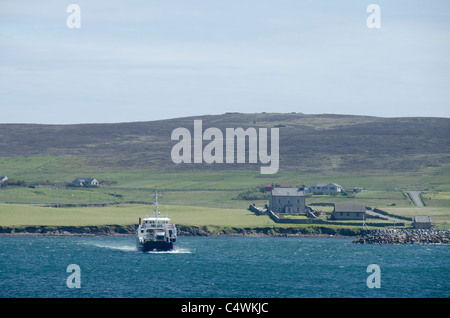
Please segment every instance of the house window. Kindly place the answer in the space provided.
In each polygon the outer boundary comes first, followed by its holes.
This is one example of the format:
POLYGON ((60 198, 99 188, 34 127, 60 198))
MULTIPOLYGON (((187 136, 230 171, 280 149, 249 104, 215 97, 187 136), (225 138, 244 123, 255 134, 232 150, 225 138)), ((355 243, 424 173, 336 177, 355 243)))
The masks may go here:
POLYGON ((297 207, 297 212, 301 212, 299 210, 299 207, 297 207))
POLYGON ((297 204, 300 204, 300 200, 298 198, 297 200, 297 204))
POLYGON ((281 199, 278 199, 278 203, 281 204, 281 199))

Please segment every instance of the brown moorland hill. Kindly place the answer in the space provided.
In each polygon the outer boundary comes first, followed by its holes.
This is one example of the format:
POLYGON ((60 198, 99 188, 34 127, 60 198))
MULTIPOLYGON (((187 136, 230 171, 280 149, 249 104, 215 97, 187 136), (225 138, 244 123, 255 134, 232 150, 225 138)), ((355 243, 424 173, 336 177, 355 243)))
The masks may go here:
POLYGON ((450 163, 450 118, 416 118, 412 117, 394 118, 325 114, 318 115, 267 113, 246 114, 242 113, 228 113, 221 115, 210 115, 128 123, 59 125, 21 124, 0 124, 0 157, 51 155, 58 156, 65 155, 80 156, 85 158, 87 164, 95 167, 122 170, 148 168, 163 170, 195 170, 199 169, 216 170, 259 170, 260 164, 174 164, 170 155, 172 147, 178 142, 171 140, 171 132, 178 127, 186 127, 193 133, 193 124, 195 119, 201 119, 203 123, 203 130, 209 127, 218 127, 224 134, 226 128, 249 127, 280 128, 280 171, 305 172, 355 172, 382 171, 386 172, 413 171, 426 166, 434 166, 450 163))

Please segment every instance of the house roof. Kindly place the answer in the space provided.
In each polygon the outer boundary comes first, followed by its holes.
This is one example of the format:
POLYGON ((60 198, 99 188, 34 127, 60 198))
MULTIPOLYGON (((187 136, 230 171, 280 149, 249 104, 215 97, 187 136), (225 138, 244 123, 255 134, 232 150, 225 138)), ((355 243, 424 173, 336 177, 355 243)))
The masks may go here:
POLYGON ((417 223, 431 223, 431 217, 429 216, 415 216, 414 218, 414 222, 417 223))
POLYGON ((310 186, 313 187, 324 187, 332 185, 338 187, 342 187, 338 184, 334 183, 314 183, 310 186))
POLYGON ((335 212, 349 212, 353 213, 362 212, 366 212, 366 209, 365 205, 361 204, 349 203, 335 203, 334 213, 335 212))
POLYGON ((300 188, 274 188, 272 191, 272 195, 275 196, 304 196, 304 191, 300 190, 298 189, 300 188))
POLYGON ((74 183, 79 182, 92 182, 92 181, 97 179, 93 178, 77 178, 73 181, 74 183))

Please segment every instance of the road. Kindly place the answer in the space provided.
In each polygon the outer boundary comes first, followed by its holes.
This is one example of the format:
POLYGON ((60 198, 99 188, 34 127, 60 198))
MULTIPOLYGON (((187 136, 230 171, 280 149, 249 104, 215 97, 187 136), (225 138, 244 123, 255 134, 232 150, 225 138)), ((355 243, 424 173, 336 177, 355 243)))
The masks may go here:
POLYGON ((407 193, 409 193, 412 199, 414 204, 417 206, 423 206, 422 200, 420 198, 419 194, 424 191, 407 191, 407 193))

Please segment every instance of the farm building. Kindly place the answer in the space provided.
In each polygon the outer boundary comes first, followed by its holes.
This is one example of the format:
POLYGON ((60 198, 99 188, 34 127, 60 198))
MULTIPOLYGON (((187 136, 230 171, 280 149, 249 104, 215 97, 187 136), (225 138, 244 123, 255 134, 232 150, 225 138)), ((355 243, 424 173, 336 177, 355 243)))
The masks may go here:
POLYGON ((414 218, 414 222, 413 224, 415 229, 430 229, 431 227, 431 217, 429 216, 415 216, 414 218))
POLYGON ((361 204, 347 203, 335 203, 333 213, 332 211, 331 218, 333 220, 362 220, 365 218, 366 208, 365 206, 361 204))
POLYGON ((93 178, 77 178, 71 182, 74 184, 75 184, 79 186, 83 186, 87 185, 94 186, 99 185, 99 183, 97 179, 93 178))
POLYGON ((341 192, 343 188, 338 184, 334 183, 313 183, 309 188, 310 192, 314 193, 315 192, 321 192, 325 194, 336 193, 341 192))
POLYGON ((275 188, 272 189, 269 201, 269 207, 271 211, 278 213, 284 213, 288 214, 301 213, 306 214, 306 208, 304 191, 299 188, 275 188))

